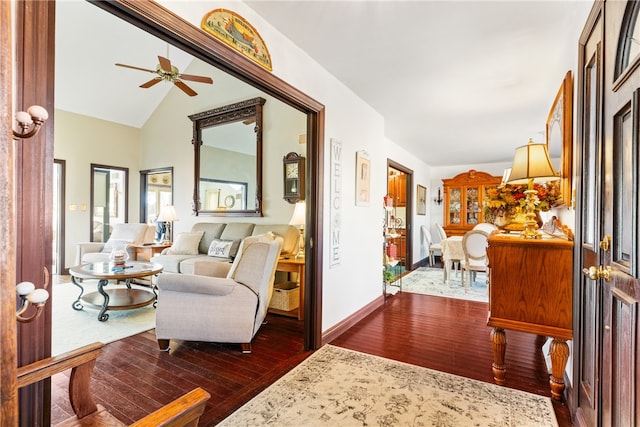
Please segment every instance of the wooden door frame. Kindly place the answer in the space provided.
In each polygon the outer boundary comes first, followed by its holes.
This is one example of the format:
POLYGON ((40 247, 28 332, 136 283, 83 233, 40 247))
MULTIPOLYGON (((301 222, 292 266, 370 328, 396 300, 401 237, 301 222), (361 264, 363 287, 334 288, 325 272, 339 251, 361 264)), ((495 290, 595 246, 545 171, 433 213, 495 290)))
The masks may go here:
POLYGON ((325 106, 287 83, 174 13, 152 1, 115 0, 113 1, 98 1, 93 4, 154 35, 291 106, 307 115, 307 204, 306 221, 307 225, 306 262, 305 310, 304 341, 305 349, 318 349, 322 343, 322 291, 323 217, 322 210, 323 202, 324 128, 325 106))
MULTIPOLYGON (((12 35, 13 25, 4 25, 0 26, 0 98, 0 117, 4 117, 3 124, 4 131, 0 133, 0 157, 6 160, 0 169, 0 201, 0 241, 4 242, 4 250, 0 251, 0 346, 1 350, 0 369, 0 394, 1 398, 0 417, 0 425, 17 425, 18 408, 17 389, 17 357, 15 312, 16 308, 16 296, 15 292, 16 276, 15 262, 16 258, 15 247, 15 211, 13 202, 14 194, 14 153, 11 132, 13 124, 12 61, 12 35)), ((3 23, 11 23, 11 2, 0 0, 0 18, 3 23)))
MULTIPOLYGON (((52 159, 47 164, 53 162, 53 150, 55 1, 24 0, 15 2, 0 2, 0 12, 4 22, 11 22, 11 5, 16 4, 16 42, 12 42, 12 25, 2 25, 1 58, 3 109, 7 130, 0 138, 0 153, 5 154, 10 161, 2 169, 2 177, 8 185, 1 186, 0 193, 3 201, 0 215, 1 235, 8 248, 0 254, 2 282, 0 286, 2 363, 0 390, 2 397, 0 425, 18 425, 18 404, 16 384, 16 366, 42 359, 51 354, 51 308, 49 303, 38 321, 21 328, 25 330, 21 335, 26 340, 19 358, 16 340, 15 299, 15 285, 17 275, 26 280, 36 272, 37 278, 32 278, 33 282, 41 283, 41 266, 51 265, 51 247, 43 248, 42 239, 51 243, 51 224, 45 220, 51 217, 52 199, 51 191, 45 191, 38 187, 29 187, 29 182, 25 182, 22 188, 28 192, 21 195, 21 210, 25 202, 31 203, 23 215, 37 212, 27 225, 19 222, 13 205, 15 173, 11 166, 14 155, 9 131, 12 123, 12 48, 16 44, 16 106, 43 105, 50 113, 48 126, 30 141, 52 159), (19 240, 22 253, 31 250, 44 251, 44 255, 30 258, 16 256, 15 249, 19 240), (29 234, 21 231, 25 225, 39 230, 29 234), (21 265, 16 268, 16 259, 21 259, 21 265), (37 211, 31 206, 37 204, 37 211)), ((322 285, 324 162, 324 129, 325 109, 323 105, 226 46, 180 17, 152 1, 116 0, 112 2, 98 1, 93 4, 165 40, 297 109, 307 115, 307 212, 306 273, 304 344, 305 349, 316 349, 322 345, 322 285)), ((46 381, 20 402, 22 413, 30 413, 49 418, 50 404, 50 385, 46 381)), ((45 174, 51 175, 53 168, 47 168, 45 174)), ((33 170, 36 165, 24 165, 33 170)))

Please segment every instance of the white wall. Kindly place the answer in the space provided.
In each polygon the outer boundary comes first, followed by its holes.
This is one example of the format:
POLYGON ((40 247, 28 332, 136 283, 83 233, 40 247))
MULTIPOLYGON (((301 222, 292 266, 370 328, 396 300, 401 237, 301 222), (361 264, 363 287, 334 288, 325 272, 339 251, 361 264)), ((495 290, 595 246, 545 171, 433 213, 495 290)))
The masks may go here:
POLYGON ((65 267, 73 266, 76 252, 76 243, 90 241, 90 163, 129 168, 129 191, 128 218, 130 222, 138 222, 139 216, 139 148, 140 131, 135 128, 72 113, 61 110, 55 110, 54 138, 55 142, 54 157, 66 161, 65 252, 65 267), (77 205, 77 210, 73 211, 69 209, 69 205, 77 205), (81 205, 86 205, 86 211, 81 210, 81 205))

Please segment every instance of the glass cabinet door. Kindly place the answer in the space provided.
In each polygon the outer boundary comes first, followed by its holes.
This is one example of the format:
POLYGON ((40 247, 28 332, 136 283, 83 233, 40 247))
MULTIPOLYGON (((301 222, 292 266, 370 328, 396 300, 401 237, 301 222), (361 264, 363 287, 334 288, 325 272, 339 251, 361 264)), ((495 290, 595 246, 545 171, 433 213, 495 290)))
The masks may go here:
POLYGON ((480 217, 481 213, 480 189, 477 187, 468 187, 466 190, 466 225, 474 225, 479 223, 481 219, 480 217))
POLYGON ((461 199, 462 193, 461 188, 450 188, 449 191, 449 207, 448 205, 449 224, 461 224, 461 199))

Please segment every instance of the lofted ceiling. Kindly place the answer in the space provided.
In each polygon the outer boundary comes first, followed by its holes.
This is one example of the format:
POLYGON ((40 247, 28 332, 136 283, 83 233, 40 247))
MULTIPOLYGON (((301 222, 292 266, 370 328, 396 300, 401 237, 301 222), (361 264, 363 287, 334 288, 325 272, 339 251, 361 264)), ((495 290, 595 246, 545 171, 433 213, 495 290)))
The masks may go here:
MULTIPOLYGON (((246 3, 380 113, 384 117, 386 137, 435 166, 511 161, 515 147, 526 143, 530 137, 542 143, 547 115, 566 72, 576 68, 579 36, 593 1, 279 1, 259 0, 246 3)), ((137 87, 154 76, 141 71, 114 67, 117 62, 154 70, 158 55, 166 56, 184 73, 200 61, 85 2, 58 1, 56 21, 56 108, 141 128, 173 86, 165 82, 144 90, 137 87)), ((222 72, 210 66, 214 85, 187 82, 198 93, 216 98, 217 94, 222 72)), ((219 6, 215 1, 199 1, 192 4, 205 12, 219 6)))

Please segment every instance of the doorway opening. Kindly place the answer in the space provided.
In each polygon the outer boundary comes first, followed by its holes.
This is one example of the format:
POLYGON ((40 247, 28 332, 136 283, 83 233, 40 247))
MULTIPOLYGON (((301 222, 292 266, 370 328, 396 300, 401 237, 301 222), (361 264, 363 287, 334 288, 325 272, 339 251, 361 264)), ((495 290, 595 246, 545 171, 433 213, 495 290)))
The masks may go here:
POLYGON ((140 222, 151 225, 156 224, 156 233, 155 240, 159 241, 163 238, 173 241, 173 226, 168 230, 164 230, 164 224, 156 222, 161 210, 164 206, 173 205, 173 167, 167 167, 140 171, 140 222), (171 235, 170 236, 162 235, 168 231, 171 235))
POLYGON ((114 224, 123 223, 128 222, 128 168, 91 164, 91 206, 90 237, 92 242, 107 242, 111 233, 114 224))
POLYGON ((65 188, 66 164, 65 160, 54 159, 53 170, 53 205, 52 210, 53 214, 52 223, 52 266, 51 270, 52 274, 57 275, 65 274, 65 208, 66 204, 65 197, 65 188))
POLYGON ((401 277, 412 269, 412 241, 411 237, 413 196, 411 191, 413 178, 413 171, 394 161, 387 160, 387 207, 385 220, 387 237, 385 251, 386 257, 394 264, 389 271, 396 277, 401 277))

